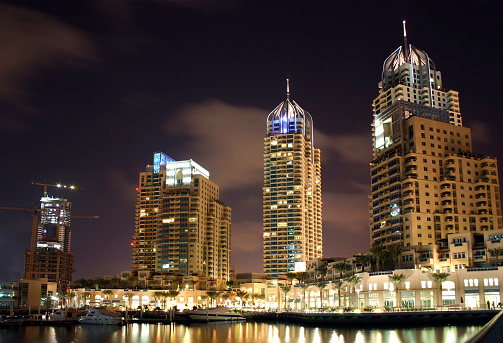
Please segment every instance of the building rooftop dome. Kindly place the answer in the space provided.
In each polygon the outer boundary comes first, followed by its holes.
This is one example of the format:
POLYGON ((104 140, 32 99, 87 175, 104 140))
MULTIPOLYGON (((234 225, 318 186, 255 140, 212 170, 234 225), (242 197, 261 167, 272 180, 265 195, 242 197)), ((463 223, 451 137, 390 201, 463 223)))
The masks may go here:
POLYGON ((289 81, 287 78, 287 99, 279 104, 267 117, 267 136, 278 134, 301 134, 308 140, 312 141, 312 118, 310 114, 302 108, 294 101, 290 101, 289 81))
POLYGON ((417 78, 414 82, 419 82, 420 87, 428 86, 433 75, 432 74, 436 75, 437 71, 433 61, 425 51, 407 43, 407 38, 405 25, 406 21, 403 21, 404 45, 397 48, 383 63, 382 78, 382 87, 386 89, 386 88, 395 86, 398 83, 403 83, 399 72, 401 65, 410 65, 414 69, 418 71, 417 78))

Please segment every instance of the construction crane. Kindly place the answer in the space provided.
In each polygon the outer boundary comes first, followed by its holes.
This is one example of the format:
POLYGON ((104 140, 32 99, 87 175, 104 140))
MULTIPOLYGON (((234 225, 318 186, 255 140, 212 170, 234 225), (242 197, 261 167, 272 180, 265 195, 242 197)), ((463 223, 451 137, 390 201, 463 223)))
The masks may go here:
POLYGON ((83 190, 83 188, 79 188, 74 186, 74 185, 69 186, 60 184, 48 184, 44 179, 44 183, 32 181, 31 183, 34 185, 44 186, 44 197, 47 197, 47 188, 48 186, 60 188, 66 188, 74 190, 74 189, 78 189, 83 190))
MULTIPOLYGON (((34 208, 30 208, 8 207, 0 206, 0 209, 10 210, 33 211, 32 217, 33 215, 32 229, 30 249, 30 256, 28 272, 28 278, 34 278, 34 254, 36 247, 37 230, 38 220, 38 213, 47 211, 49 210, 39 208, 35 202, 34 204, 34 208)), ((31 181, 33 185, 37 185, 44 186, 44 197, 47 197, 47 186, 54 187, 72 189, 84 189, 73 186, 68 186, 60 184, 48 184, 44 179, 43 183, 31 181)), ((92 218, 96 219, 100 216, 70 216, 70 218, 92 218)), ((58 232, 59 230, 59 223, 58 225, 58 232)))

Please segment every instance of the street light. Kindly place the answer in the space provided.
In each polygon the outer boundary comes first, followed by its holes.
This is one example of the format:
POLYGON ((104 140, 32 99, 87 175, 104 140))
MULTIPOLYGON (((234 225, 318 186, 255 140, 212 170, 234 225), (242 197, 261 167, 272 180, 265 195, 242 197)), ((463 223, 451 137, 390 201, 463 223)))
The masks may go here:
POLYGON ((356 288, 357 297, 356 302, 356 307, 358 310, 360 306, 359 295, 359 294, 361 290, 358 288, 356 288))
MULTIPOLYGON (((394 288, 394 287, 393 283, 390 283, 389 289, 392 303, 394 304, 393 294, 394 288)), ((394 307, 396 306, 392 306, 394 312, 394 307)))

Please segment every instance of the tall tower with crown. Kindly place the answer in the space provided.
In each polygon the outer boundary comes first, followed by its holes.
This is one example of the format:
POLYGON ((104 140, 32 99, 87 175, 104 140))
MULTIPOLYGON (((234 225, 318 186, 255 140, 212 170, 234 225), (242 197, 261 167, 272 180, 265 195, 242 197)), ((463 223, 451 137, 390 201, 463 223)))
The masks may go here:
POLYGON ((274 276, 286 273, 305 270, 305 263, 312 259, 322 257, 323 249, 322 242, 321 171, 320 150, 314 147, 313 121, 311 115, 290 98, 289 82, 287 79, 287 99, 278 105, 267 117, 266 135, 264 139, 264 175, 263 198, 263 262, 264 272, 274 276))

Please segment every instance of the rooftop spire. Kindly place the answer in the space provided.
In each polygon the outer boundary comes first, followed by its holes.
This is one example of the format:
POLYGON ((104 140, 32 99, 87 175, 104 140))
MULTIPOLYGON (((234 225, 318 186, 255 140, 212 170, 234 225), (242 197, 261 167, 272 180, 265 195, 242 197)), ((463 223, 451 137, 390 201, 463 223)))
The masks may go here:
POLYGON ((406 62, 409 62, 409 51, 407 42, 406 25, 406 20, 403 20, 403 25, 404 43, 404 53, 406 62))
POLYGON ((287 98, 289 101, 290 97, 290 93, 289 84, 289 79, 286 79, 287 83, 287 98))

